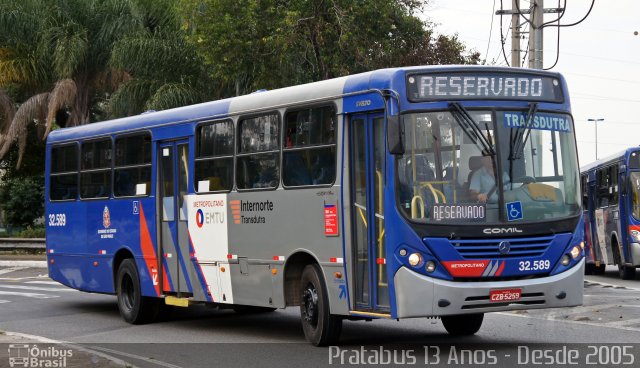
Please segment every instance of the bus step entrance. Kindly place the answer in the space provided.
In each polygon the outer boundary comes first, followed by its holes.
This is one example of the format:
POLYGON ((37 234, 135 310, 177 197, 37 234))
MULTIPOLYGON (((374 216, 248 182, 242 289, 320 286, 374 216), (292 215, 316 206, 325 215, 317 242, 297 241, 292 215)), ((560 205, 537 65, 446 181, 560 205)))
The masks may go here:
POLYGON ((166 296, 165 299, 165 304, 168 305, 182 307, 188 307, 189 305, 189 299, 187 298, 180 298, 173 296, 166 296))

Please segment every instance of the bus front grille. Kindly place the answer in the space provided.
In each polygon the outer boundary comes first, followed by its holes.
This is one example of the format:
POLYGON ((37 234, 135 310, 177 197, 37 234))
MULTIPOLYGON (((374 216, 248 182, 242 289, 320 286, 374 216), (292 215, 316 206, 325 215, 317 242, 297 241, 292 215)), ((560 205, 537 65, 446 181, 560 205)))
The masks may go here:
POLYGON ((542 256, 547 250, 554 239, 553 235, 544 237, 522 238, 496 239, 474 239, 452 240, 451 243, 460 256, 466 259, 508 258, 537 257, 542 256), (509 246, 508 252, 500 252, 500 244, 503 242, 508 242, 509 246))

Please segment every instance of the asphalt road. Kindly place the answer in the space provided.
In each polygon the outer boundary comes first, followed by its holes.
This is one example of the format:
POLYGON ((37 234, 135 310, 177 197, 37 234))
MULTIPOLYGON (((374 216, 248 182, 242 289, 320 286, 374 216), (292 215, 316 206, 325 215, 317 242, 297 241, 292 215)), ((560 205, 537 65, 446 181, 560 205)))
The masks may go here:
MULTIPOLYGON (((203 306, 173 309, 159 322, 150 325, 134 326, 125 323, 119 316, 114 296, 90 294, 69 289, 47 279, 44 269, 13 269, 0 267, 0 330, 16 332, 79 344, 113 356, 139 367, 212 367, 324 366, 337 364, 330 354, 337 354, 337 348, 316 348, 306 343, 301 329, 298 310, 293 308, 262 314, 244 315, 203 306)), ((482 349, 520 345, 544 344, 609 343, 620 344, 640 342, 640 281, 622 282, 612 270, 602 277, 588 276, 585 285, 585 305, 577 308, 487 314, 481 331, 475 336, 463 338, 451 337, 446 333, 439 320, 430 319, 359 321, 345 321, 339 349, 356 351, 364 346, 396 351, 401 355, 411 350, 424 351, 424 346, 439 345, 454 346, 468 344, 482 349)), ((635 346, 637 361, 640 366, 640 346, 635 346)), ((0 367, 7 363, 0 361, 0 367)))

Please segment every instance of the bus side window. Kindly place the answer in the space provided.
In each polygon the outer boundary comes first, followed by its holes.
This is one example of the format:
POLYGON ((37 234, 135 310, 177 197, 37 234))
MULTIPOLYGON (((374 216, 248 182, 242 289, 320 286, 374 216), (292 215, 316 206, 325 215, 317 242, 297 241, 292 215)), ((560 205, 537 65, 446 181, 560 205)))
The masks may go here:
POLYGON ((196 192, 201 193, 216 191, 230 191, 233 186, 233 164, 234 142, 234 127, 233 122, 228 120, 227 120, 199 126, 197 130, 196 141, 195 179, 196 192))
POLYGON ((240 120, 238 126, 238 147, 236 165, 236 185, 238 189, 268 189, 277 188, 279 181, 280 163, 279 116, 276 112, 269 114, 240 120))
POLYGON ((588 173, 584 173, 586 174, 581 175, 581 186, 582 196, 583 208, 586 210, 588 207, 588 178, 588 173))
POLYGON ((80 194, 82 199, 95 198, 108 198, 111 194, 111 183, 112 143, 110 138, 83 142, 81 148, 80 194))
POLYGON ((49 196, 50 200, 76 200, 78 193, 78 146, 74 144, 51 148, 50 173, 50 188, 49 196))
POLYGON ((609 194, 609 205, 617 205, 619 197, 618 173, 618 168, 617 164, 610 167, 609 170, 610 185, 609 194))
POLYGON ((115 197, 139 196, 150 194, 151 172, 151 135, 148 133, 116 137, 115 144, 114 194, 115 197))
POLYGON ((609 205, 610 193, 609 191, 610 187, 609 167, 599 168, 596 175, 597 177, 597 181, 596 188, 597 186, 596 201, 598 207, 605 207, 609 205))
POLYGON ((324 106, 322 107, 312 108, 287 112, 285 116, 286 134, 284 138, 283 159, 283 183, 285 187, 291 187, 317 185, 326 185, 334 183, 336 172, 336 165, 335 161, 336 153, 336 114, 333 106, 324 106))

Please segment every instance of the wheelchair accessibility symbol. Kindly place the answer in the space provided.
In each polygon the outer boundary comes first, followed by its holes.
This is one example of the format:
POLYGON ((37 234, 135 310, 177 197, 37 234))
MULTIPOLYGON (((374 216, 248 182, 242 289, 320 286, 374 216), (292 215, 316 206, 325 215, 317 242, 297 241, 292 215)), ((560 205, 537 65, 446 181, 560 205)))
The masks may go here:
POLYGON ((512 221, 521 219, 523 218, 522 207, 521 202, 517 201, 519 202, 511 202, 506 204, 508 221, 512 221))

